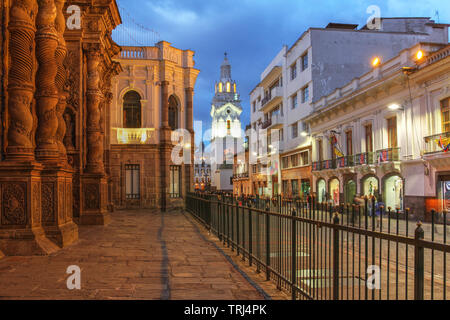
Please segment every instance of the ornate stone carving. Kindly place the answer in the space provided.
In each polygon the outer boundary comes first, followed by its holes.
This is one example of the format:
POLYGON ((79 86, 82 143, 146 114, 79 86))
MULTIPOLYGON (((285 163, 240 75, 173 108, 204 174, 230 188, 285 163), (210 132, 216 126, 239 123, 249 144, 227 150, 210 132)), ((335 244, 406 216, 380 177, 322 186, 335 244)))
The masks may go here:
POLYGON ((60 183, 58 189, 59 189, 58 192, 59 204, 58 202, 59 208, 58 217, 59 225, 60 223, 65 221, 65 219, 66 213, 65 215, 66 209, 64 184, 62 183, 60 183))
POLYGON ((63 142, 66 130, 66 123, 63 117, 64 112, 66 108, 66 100, 68 95, 65 90, 66 78, 66 71, 64 63, 67 53, 66 43, 64 38, 65 22, 63 11, 64 4, 66 0, 55 0, 55 3, 57 11, 55 26, 58 33, 58 45, 55 52, 57 68, 57 72, 55 80, 57 88, 59 92, 59 100, 56 109, 58 121, 58 126, 56 134, 56 140, 60 157, 65 161, 67 161, 67 154, 65 146, 63 142))
POLYGON ((66 185, 65 200, 65 204, 66 208, 65 213, 64 222, 68 222, 72 220, 73 218, 73 204, 72 183, 67 183, 66 185))
POLYGON ((103 138, 100 125, 101 117, 100 103, 102 97, 101 92, 99 89, 100 77, 99 73, 100 55, 100 49, 98 45, 86 45, 85 47, 87 58, 87 68, 88 72, 87 85, 87 140, 88 144, 87 163, 87 171, 91 173, 104 173, 103 152, 103 138))
POLYGON ((38 0, 39 9, 36 21, 37 28, 36 39, 36 54, 39 64, 36 80, 37 88, 36 98, 37 100, 38 126, 37 131, 37 148, 36 152, 37 156, 40 160, 55 160, 58 156, 58 146, 55 138, 58 128, 57 106, 59 99, 59 93, 55 81, 58 70, 56 55, 56 51, 59 41, 58 33, 55 27, 57 12, 54 0, 38 0))
POLYGON ((55 222, 55 210, 54 206, 56 200, 54 196, 55 190, 55 186, 53 182, 43 182, 42 185, 42 194, 41 198, 42 204, 42 223, 45 225, 55 222))
POLYGON ((23 226, 27 224, 27 215, 26 192, 26 183, 4 183, 2 189, 2 225, 12 225, 23 226))
POLYGON ((67 108, 66 111, 63 116, 63 118, 65 122, 66 130, 63 142, 67 151, 73 151, 75 148, 74 144, 75 130, 75 125, 73 117, 71 113, 67 108))
POLYGON ((79 100, 80 94, 79 90, 80 84, 80 71, 79 64, 80 66, 79 48, 75 46, 76 47, 70 47, 66 58, 64 62, 64 66, 67 73, 71 75, 66 77, 66 81, 65 85, 69 94, 66 102, 68 106, 69 106, 74 110, 79 110, 79 100))
POLYGON ((34 159, 33 153, 34 149, 32 140, 33 118, 31 108, 34 92, 35 47, 34 43, 36 30, 35 28, 36 14, 38 9, 36 0, 18 0, 12 2, 10 10, 10 20, 8 29, 10 34, 9 39, 10 69, 9 68, 8 91, 9 96, 8 107, 8 141, 7 156, 11 159, 34 159))
POLYGON ((33 210, 32 214, 33 220, 33 226, 40 226, 41 224, 41 204, 40 200, 41 196, 40 185, 39 183, 34 183, 33 186, 33 210))
POLYGON ((100 209, 100 199, 99 201, 100 188, 99 184, 96 184, 92 183, 90 184, 86 184, 84 187, 84 208, 85 210, 89 210, 100 209))

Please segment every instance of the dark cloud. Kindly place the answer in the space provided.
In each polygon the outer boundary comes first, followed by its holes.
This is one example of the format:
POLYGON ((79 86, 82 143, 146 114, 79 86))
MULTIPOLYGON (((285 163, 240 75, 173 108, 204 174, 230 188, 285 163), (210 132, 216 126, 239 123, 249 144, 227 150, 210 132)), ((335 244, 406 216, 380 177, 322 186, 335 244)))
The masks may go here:
POLYGON ((353 23, 363 25, 369 16, 367 9, 371 4, 380 6, 382 16, 427 16, 435 18, 435 11, 439 10, 440 22, 449 22, 450 6, 448 1, 434 0, 385 0, 381 1, 351 0, 271 0, 117 0, 122 12, 123 21, 131 19, 140 24, 157 31, 161 40, 166 40, 176 47, 195 51, 196 67, 201 70, 195 90, 194 119, 204 121, 204 128, 210 126, 211 121, 209 113, 213 92, 214 83, 219 77, 219 69, 225 51, 229 53, 233 77, 237 81, 244 111, 242 118, 243 127, 250 122, 249 93, 259 81, 260 74, 284 44, 291 46, 304 31, 311 27, 324 27, 330 22, 353 23))

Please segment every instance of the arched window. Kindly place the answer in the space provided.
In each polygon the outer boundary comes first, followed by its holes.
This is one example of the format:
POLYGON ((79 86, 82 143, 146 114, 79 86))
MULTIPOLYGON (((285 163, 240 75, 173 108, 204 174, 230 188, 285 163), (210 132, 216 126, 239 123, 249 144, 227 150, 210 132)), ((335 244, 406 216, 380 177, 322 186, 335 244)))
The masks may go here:
POLYGON ((229 92, 231 91, 231 86, 230 82, 227 82, 226 85, 226 91, 229 92))
POLYGON ((173 131, 179 128, 178 119, 178 103, 175 97, 174 96, 170 96, 169 101, 169 111, 168 109, 169 117, 169 125, 173 131))
POLYGON ((141 98, 139 94, 135 91, 130 91, 125 94, 124 98, 123 109, 123 128, 141 128, 141 98))

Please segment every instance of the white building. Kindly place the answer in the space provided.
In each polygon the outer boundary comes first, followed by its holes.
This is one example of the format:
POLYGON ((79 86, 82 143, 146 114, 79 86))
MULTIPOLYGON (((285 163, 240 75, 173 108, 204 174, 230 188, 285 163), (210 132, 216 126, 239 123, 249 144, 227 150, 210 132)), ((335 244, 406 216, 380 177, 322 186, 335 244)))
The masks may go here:
POLYGON ((231 66, 226 55, 221 66, 221 76, 219 81, 215 85, 215 95, 213 99, 211 109, 212 125, 210 153, 211 171, 211 186, 217 190, 226 191, 233 191, 232 183, 234 154, 238 153, 238 148, 242 148, 242 141, 243 137, 242 133, 240 117, 242 111, 240 97, 237 91, 237 86, 235 81, 231 77, 231 66))
POLYGON ((358 76, 370 70, 372 59, 377 56, 386 61, 394 57, 403 49, 408 48, 419 42, 448 43, 448 25, 435 23, 428 18, 382 18, 380 30, 370 30, 366 27, 357 30, 357 25, 331 23, 325 28, 310 28, 289 48, 285 45, 261 74, 260 81, 250 94, 252 131, 250 142, 250 160, 255 166, 265 168, 261 173, 257 168, 251 171, 257 174, 265 174, 267 182, 254 180, 253 192, 268 195, 280 193, 295 195, 303 195, 309 191, 311 181, 310 158, 311 140, 308 134, 310 129, 300 120, 312 112, 312 105, 322 97, 329 94, 358 76))
POLYGON ((336 204, 353 202, 354 195, 375 195, 389 208, 403 210, 410 207, 412 214, 421 217, 432 208, 439 210, 448 209, 448 203, 440 200, 450 198, 447 188, 449 179, 450 155, 443 150, 450 144, 450 104, 450 46, 427 43, 420 43, 408 49, 402 50, 399 55, 375 67, 369 72, 353 80, 317 101, 313 105, 313 113, 302 120, 309 124, 312 136, 313 188, 319 197, 319 201, 324 201, 326 195, 330 195, 336 204))

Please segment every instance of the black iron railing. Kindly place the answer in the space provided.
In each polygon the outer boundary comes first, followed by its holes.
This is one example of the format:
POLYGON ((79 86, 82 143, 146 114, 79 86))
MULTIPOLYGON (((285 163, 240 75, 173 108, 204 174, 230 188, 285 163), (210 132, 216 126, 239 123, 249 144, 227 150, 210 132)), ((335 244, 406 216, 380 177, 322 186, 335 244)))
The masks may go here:
POLYGON ((377 153, 377 159, 376 161, 381 163, 386 162, 388 162, 399 161, 400 155, 400 148, 387 148, 389 149, 378 150, 377 153))
POLYGON ((444 132, 446 133, 442 133, 430 136, 424 138, 425 146, 424 150, 424 154, 430 154, 435 153, 448 152, 450 149, 449 144, 450 132, 444 132))
POLYGON ((187 210, 196 217, 227 246, 251 266, 255 266, 257 272, 263 272, 268 280, 274 280, 278 288, 288 290, 294 299, 376 300, 431 299, 447 299, 450 286, 448 265, 449 261, 450 246, 447 242, 448 231, 446 212, 441 216, 439 225, 434 217, 431 224, 422 224, 411 220, 409 209, 402 216, 399 210, 386 209, 372 200, 366 200, 359 205, 331 206, 324 203, 316 203, 309 198, 305 201, 276 198, 266 200, 204 194, 190 194, 186 201, 187 210))
POLYGON ((362 153, 355 155, 354 163, 356 166, 361 165, 368 165, 377 163, 376 159, 373 152, 366 152, 362 153))
POLYGON ((337 159, 337 163, 339 168, 352 167, 354 166, 354 156, 352 155, 347 156, 341 157, 337 159))
POLYGON ((336 159, 329 159, 331 160, 326 160, 322 161, 322 163, 321 170, 334 169, 336 169, 336 159))

